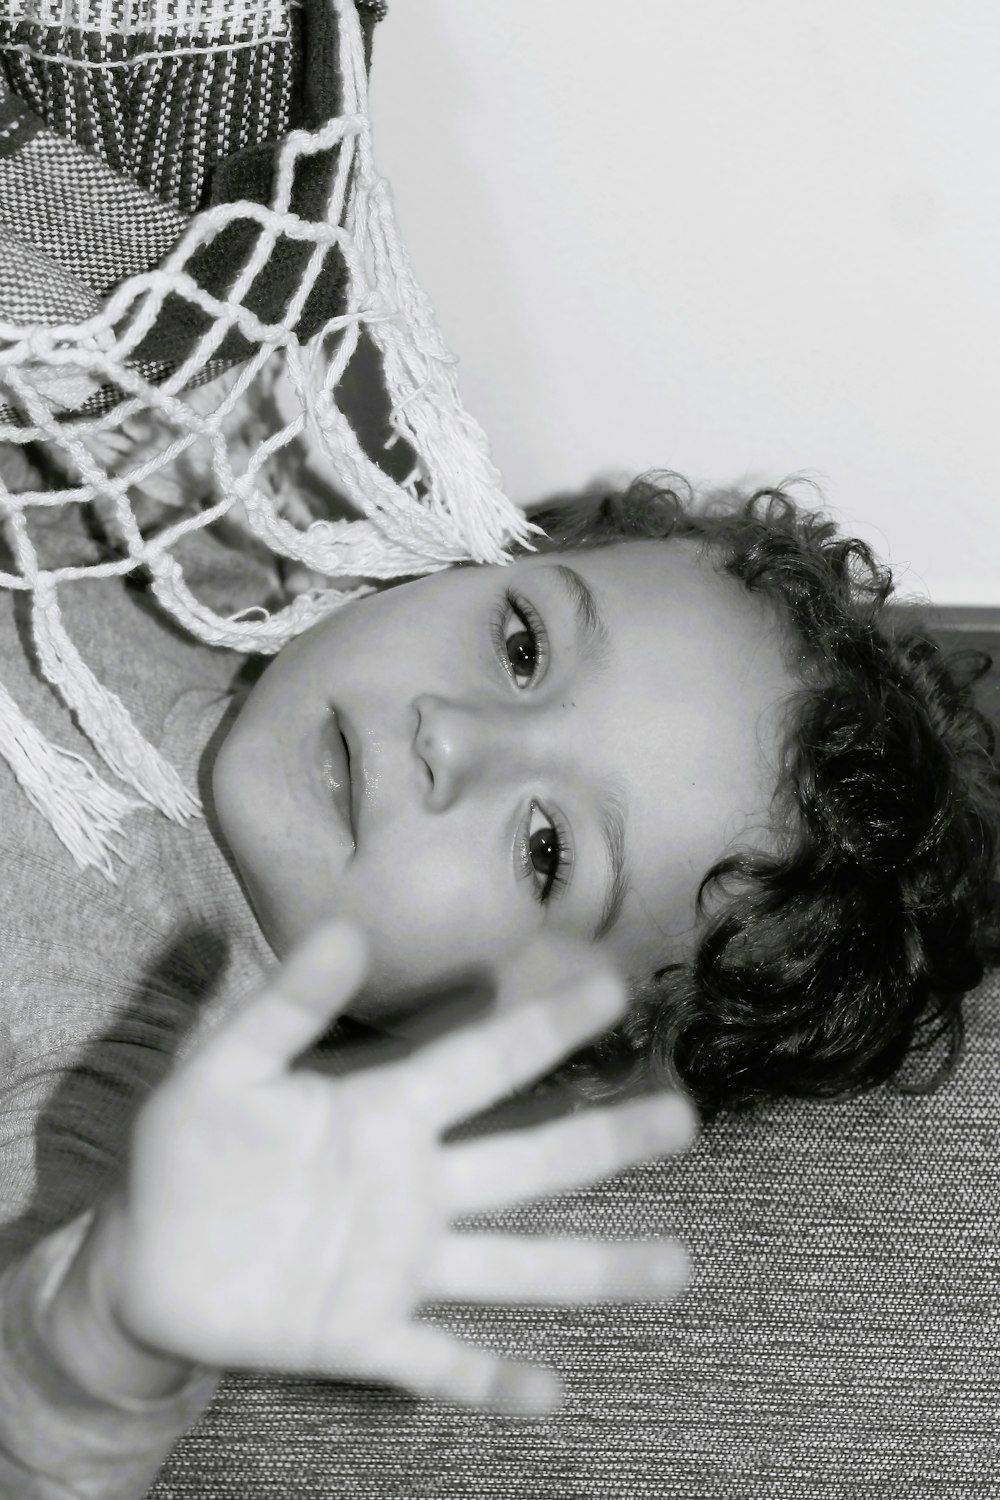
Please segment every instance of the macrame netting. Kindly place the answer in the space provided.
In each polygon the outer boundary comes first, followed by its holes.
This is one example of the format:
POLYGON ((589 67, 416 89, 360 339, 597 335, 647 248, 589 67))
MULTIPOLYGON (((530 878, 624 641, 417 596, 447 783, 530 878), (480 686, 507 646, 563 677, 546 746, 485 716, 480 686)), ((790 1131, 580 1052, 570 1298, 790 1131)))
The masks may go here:
POLYGON ((0 514, 17 571, 0 573, 0 585, 31 594, 31 630, 39 665, 119 783, 104 779, 86 760, 47 741, 0 684, 0 748, 19 782, 81 867, 96 866, 114 883, 118 836, 127 813, 146 804, 181 822, 202 811, 173 768, 140 733, 122 701, 98 681, 63 627, 59 591, 91 579, 143 572, 160 607, 198 639, 237 651, 271 654, 333 610, 371 590, 375 580, 428 573, 462 560, 501 562, 536 529, 504 495, 482 431, 460 404, 454 365, 402 246, 387 185, 373 168, 363 38, 352 0, 329 0, 335 13, 343 109, 316 131, 293 130, 279 142, 270 204, 243 201, 218 204, 195 215, 159 266, 123 281, 92 316, 73 322, 0 324, 0 442, 50 444, 79 482, 70 488, 15 492, 0 479, 0 514), (193 596, 173 550, 184 535, 218 521, 235 507, 257 543, 325 580, 274 611, 261 607, 219 616, 193 596), (399 483, 368 455, 338 403, 338 387, 364 330, 378 354, 391 410, 391 427, 416 455, 412 474, 399 483), (366 519, 316 521, 302 527, 281 512, 261 474, 303 436, 316 444, 335 469, 344 496, 366 519), (30 507, 93 506, 117 550, 113 561, 46 570, 33 543, 26 518, 30 507), (210 455, 213 502, 204 509, 175 511, 167 524, 144 535, 133 501, 197 443, 210 455), (279 357, 296 396, 293 416, 249 451, 231 442, 232 417, 262 371, 279 357), (209 324, 178 366, 157 384, 136 356, 170 296, 207 315, 209 324), (304 266, 278 320, 262 321, 245 299, 280 237, 306 246, 304 266), (190 260, 237 222, 252 226, 257 241, 224 295, 208 291, 190 273, 190 260), (341 255, 346 279, 341 310, 304 342, 293 332, 334 247, 341 255), (334 147, 336 155, 323 216, 308 221, 291 210, 295 171, 334 147), (174 438, 153 452, 136 450, 122 466, 101 461, 101 441, 147 414, 174 438), (254 349, 209 411, 192 390, 213 371, 220 344, 236 330, 254 349), (87 397, 112 390, 111 407, 94 413, 87 397), (326 586, 326 580, 351 579, 352 587, 326 586))

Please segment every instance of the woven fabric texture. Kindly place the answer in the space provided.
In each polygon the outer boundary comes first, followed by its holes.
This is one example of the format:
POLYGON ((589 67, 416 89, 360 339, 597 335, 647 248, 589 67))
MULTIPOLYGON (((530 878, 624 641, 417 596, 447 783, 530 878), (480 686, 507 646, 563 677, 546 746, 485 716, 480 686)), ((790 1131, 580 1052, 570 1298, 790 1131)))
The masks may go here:
POLYGON ((61 262, 15 236, 0 221, 0 320, 47 323, 82 322, 96 314, 100 307, 99 300, 89 287, 68 272, 61 262))
POLYGON ((82 17, 91 24, 66 25, 29 17, 0 19, 0 55, 11 86, 46 126, 187 215, 203 206, 207 182, 217 164, 246 147, 278 139, 288 127, 299 58, 294 39, 296 3, 206 8, 173 7, 158 23, 149 6, 109 26, 106 14, 100 26, 91 13, 82 17))
MULTIPOLYGON (((80 146, 43 127, 22 138, 18 150, 0 151, 0 220, 26 244, 56 259, 67 273, 83 281, 96 295, 104 294, 128 276, 150 269, 169 251, 188 222, 186 216, 138 189, 136 185, 107 170, 80 146)), ((0 263, 0 277, 16 284, 19 265, 9 251, 0 263)), ((0 75, 0 97, 6 86, 0 75)))
MULTIPOLYGON (((40 0, 26 0, 0 15, 0 223, 27 246, 20 256, 7 243, 0 267, 0 308, 14 304, 32 249, 44 252, 103 298, 126 280, 157 267, 180 239, 193 214, 213 202, 270 203, 277 146, 289 129, 316 129, 340 109, 340 82, 324 4, 279 0, 252 6, 241 0, 169 0, 66 1, 57 7, 40 0)), ((145 380, 158 385, 185 359, 209 324, 204 312, 175 296, 135 352, 129 366, 145 380)), ((235 224, 188 262, 187 269, 204 291, 223 297, 255 246, 256 227, 235 224)), ((304 270, 309 249, 293 239, 281 239, 247 302, 267 323, 279 320, 304 270)), ((336 152, 304 162, 290 198, 293 212, 312 222, 325 216, 336 152)), ((332 255, 294 328, 304 339, 342 309, 343 267, 332 255)), ((234 329, 223 339, 214 359, 190 374, 189 386, 202 383, 252 354, 256 345, 234 329)), ((104 383, 79 404, 80 415, 98 416, 123 399, 120 387, 104 383)), ((358 5, 367 55, 384 5, 358 5)), ((56 322, 50 308, 37 322, 56 322)), ((11 420, 11 408, 4 406, 0 421, 11 420)))
MULTIPOLYGON (((158 1500, 329 1500, 535 1500, 994 1500, 1000 1490, 1000 974, 994 973, 968 1000, 968 1046, 956 1076, 930 1097, 902 1097, 887 1087, 843 1104, 784 1101, 707 1128, 687 1156, 646 1164, 592 1189, 463 1223, 463 1227, 618 1238, 680 1236, 692 1251, 693 1280, 679 1302, 583 1309, 430 1307, 422 1315, 485 1348, 558 1367, 568 1383, 568 1403, 554 1420, 528 1423, 417 1400, 386 1387, 229 1375, 203 1421, 172 1454, 151 1494, 158 1500)), ((923 1076, 925 1066, 908 1063, 903 1078, 923 1076)))

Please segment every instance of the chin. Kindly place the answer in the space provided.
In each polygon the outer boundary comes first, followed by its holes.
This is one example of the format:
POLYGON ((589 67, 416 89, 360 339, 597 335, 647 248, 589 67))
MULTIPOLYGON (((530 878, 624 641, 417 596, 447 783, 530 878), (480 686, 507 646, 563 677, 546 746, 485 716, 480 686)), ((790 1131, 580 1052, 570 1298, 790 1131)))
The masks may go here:
POLYGON ((295 945, 296 939, 288 934, 280 920, 237 858, 237 864, 250 907, 262 935, 278 960, 283 960, 295 945))

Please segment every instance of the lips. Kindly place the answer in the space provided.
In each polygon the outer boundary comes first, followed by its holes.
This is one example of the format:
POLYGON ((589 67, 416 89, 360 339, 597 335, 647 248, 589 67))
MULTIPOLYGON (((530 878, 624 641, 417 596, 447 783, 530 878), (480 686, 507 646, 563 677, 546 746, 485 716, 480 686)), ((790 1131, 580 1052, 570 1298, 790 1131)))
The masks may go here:
POLYGON ((330 709, 321 728, 319 758, 320 776, 326 799, 333 808, 352 842, 356 839, 352 809, 352 786, 349 754, 335 712, 330 709))

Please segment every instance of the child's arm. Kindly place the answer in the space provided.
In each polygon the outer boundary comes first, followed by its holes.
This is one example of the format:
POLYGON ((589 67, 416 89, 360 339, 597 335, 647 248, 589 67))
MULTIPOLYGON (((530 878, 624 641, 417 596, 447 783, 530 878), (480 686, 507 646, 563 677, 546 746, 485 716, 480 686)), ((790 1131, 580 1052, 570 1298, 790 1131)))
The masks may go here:
POLYGON ((0 1495, 26 1500, 67 1500, 71 1497, 106 1500, 133 1500, 146 1494, 169 1451, 205 1410, 216 1388, 220 1372, 173 1361, 169 1379, 151 1380, 151 1358, 145 1354, 124 1377, 121 1389, 133 1393, 124 1400, 106 1401, 93 1393, 104 1385, 107 1351, 122 1334, 104 1321, 100 1305, 79 1304, 70 1342, 54 1336, 50 1321, 54 1291, 66 1284, 86 1258, 77 1252, 82 1240, 94 1241, 88 1231, 93 1215, 87 1214, 52 1234, 0 1276, 0 1495))
POLYGON ((40 1332, 57 1365, 74 1379, 81 1389, 113 1404, 124 1395, 147 1402, 178 1395, 196 1380, 209 1374, 188 1361, 144 1346, 133 1339, 115 1315, 113 1290, 105 1283, 109 1268, 114 1265, 114 1239, 121 1210, 120 1200, 115 1196, 90 1217, 86 1230, 40 1322, 40 1332))
POLYGON ((322 930, 292 955, 266 990, 219 1026, 148 1099, 135 1124, 127 1185, 102 1206, 46 1317, 38 1319, 52 1365, 60 1367, 74 1412, 91 1412, 73 1439, 59 1409, 37 1408, 33 1454, 0 1407, 0 1432, 22 1464, 19 1494, 30 1500, 76 1495, 129 1500, 144 1493, 162 1459, 210 1398, 217 1368, 240 1367, 399 1383, 421 1394, 504 1411, 538 1411, 547 1372, 502 1361, 409 1316, 426 1300, 569 1302, 670 1295, 685 1282, 684 1256, 674 1244, 617 1245, 571 1241, 517 1238, 453 1232, 454 1218, 578 1185, 688 1143, 693 1123, 690 1107, 675 1095, 597 1109, 535 1128, 444 1145, 442 1131, 540 1074, 619 1017, 623 996, 619 981, 595 969, 590 951, 548 939, 505 967, 496 1015, 431 1043, 405 1060, 332 1079, 291 1064, 323 1032, 360 984, 365 964, 357 933, 342 927, 322 930), (53 1430, 63 1444, 53 1470, 53 1430))

